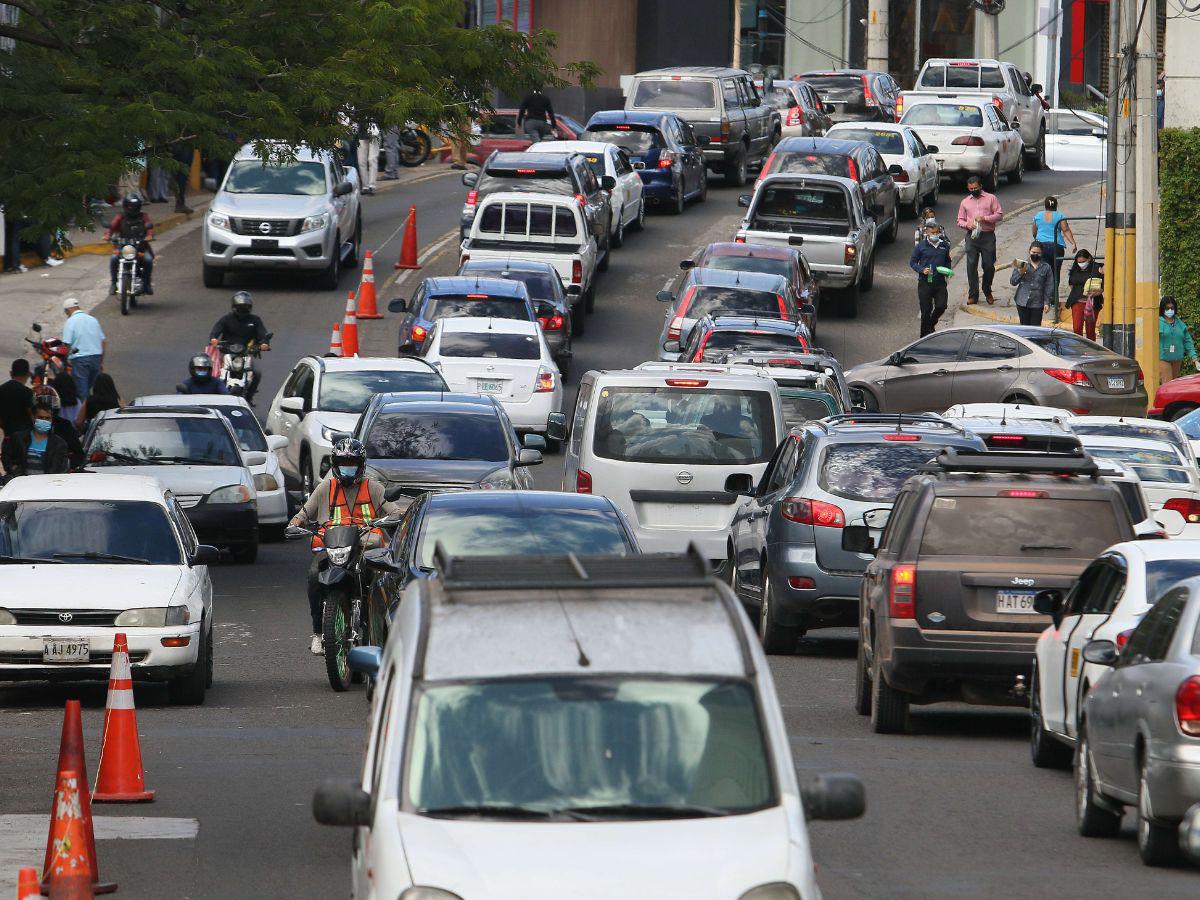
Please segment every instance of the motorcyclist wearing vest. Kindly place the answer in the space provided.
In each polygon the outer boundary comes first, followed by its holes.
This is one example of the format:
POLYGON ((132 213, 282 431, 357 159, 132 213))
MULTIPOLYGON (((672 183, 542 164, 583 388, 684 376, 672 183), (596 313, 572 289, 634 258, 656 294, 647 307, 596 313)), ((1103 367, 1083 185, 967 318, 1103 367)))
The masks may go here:
MULTIPOLYGON (((104 235, 107 241, 118 235, 122 244, 131 242, 144 251, 140 263, 144 294, 154 295, 151 281, 154 255, 147 242, 155 239, 153 227, 148 217, 142 209, 142 200, 135 196, 128 196, 122 202, 122 213, 115 216, 104 235)), ((117 294, 118 253, 114 252, 110 259, 110 294, 117 294)))
MULTIPOLYGON (((362 442, 353 438, 343 438, 333 445, 330 461, 330 469, 289 524, 293 526, 302 526, 313 523, 325 525, 367 524, 374 519, 403 512, 409 503, 385 500, 383 484, 365 475, 366 453, 362 442)), ((308 573, 307 591, 313 631, 309 650, 315 655, 323 655, 322 618, 323 594, 317 579, 320 570, 328 563, 324 554, 314 554, 308 573)), ((365 539, 369 548, 382 544, 382 534, 373 530, 365 539)))

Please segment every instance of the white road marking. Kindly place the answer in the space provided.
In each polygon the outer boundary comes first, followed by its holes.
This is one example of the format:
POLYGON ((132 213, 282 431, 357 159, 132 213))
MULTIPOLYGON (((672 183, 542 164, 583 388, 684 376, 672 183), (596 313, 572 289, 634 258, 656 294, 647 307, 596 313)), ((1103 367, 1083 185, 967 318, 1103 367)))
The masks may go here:
MULTIPOLYGON (((453 239, 457 238, 458 228, 453 228, 440 236, 418 256, 418 263, 423 265, 436 254, 453 239)), ((416 271, 411 270, 394 270, 392 274, 384 283, 380 290, 384 292, 400 287, 408 277, 416 271)))

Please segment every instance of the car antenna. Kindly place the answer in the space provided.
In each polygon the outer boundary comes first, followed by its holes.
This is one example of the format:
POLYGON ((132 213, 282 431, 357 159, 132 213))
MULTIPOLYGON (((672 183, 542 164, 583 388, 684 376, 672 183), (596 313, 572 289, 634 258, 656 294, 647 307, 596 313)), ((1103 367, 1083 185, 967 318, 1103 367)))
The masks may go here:
MULTIPOLYGON (((574 628, 573 623, 563 601, 561 591, 556 591, 555 595, 573 641, 579 654, 577 662, 580 667, 590 667, 590 660, 585 652, 574 628)), ((575 553, 568 553, 567 558, 569 563, 582 582, 586 582, 591 578, 575 553)))

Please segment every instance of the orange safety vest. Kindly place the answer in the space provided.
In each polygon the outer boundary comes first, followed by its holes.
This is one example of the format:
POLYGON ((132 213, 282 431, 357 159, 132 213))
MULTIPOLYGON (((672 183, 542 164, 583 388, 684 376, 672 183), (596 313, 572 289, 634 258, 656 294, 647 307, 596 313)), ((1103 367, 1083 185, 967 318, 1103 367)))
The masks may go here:
MULTIPOLYGON (((359 482, 358 491, 353 506, 347 503, 345 492, 341 487, 340 481, 335 478, 330 481, 329 509, 330 520, 326 524, 332 526, 350 524, 356 525, 369 523, 377 516, 370 497, 369 484, 365 478, 359 482)), ((323 549, 324 525, 310 541, 312 551, 317 552, 323 549)), ((380 534, 379 529, 374 529, 371 534, 380 534)))

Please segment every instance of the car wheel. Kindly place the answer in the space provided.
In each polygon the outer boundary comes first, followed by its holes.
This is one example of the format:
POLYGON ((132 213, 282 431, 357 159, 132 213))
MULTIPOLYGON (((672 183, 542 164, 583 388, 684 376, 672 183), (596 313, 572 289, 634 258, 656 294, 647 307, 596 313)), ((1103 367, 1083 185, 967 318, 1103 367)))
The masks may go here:
POLYGON ((934 183, 932 191, 926 196, 925 205, 926 205, 932 208, 937 206, 939 200, 940 190, 940 174, 934 177, 934 183))
POLYGON ((1150 800, 1148 780, 1149 773, 1148 754, 1144 750, 1140 773, 1137 809, 1137 843, 1139 855, 1144 863, 1149 866, 1169 866, 1179 861, 1180 851, 1177 825, 1166 825, 1156 822, 1153 818, 1150 800))
POLYGON ((999 173, 998 162, 998 158, 994 157, 989 170, 983 177, 983 186, 989 193, 993 193, 997 190, 999 173))
POLYGON ((707 169, 701 171, 701 176, 700 187, 697 199, 697 202, 703 202, 707 201, 708 183, 707 169))
POLYGON ((310 455, 307 450, 301 452, 300 467, 301 490, 304 496, 305 500, 314 492, 317 481, 313 469, 310 455))
POLYGON ((255 542, 230 548, 230 553, 231 559, 235 564, 244 565, 252 564, 256 561, 258 554, 259 544, 257 540, 255 542))
POLYGON ((907 211, 911 218, 915 219, 919 219, 922 208, 922 197, 920 196, 919 191, 914 193, 914 196, 911 207, 907 211))
POLYGON ((333 245, 332 259, 330 263, 322 272, 320 276, 320 282, 322 287, 326 289, 336 289, 340 280, 341 265, 340 240, 340 235, 336 235, 333 245))
POLYGON ((761 644, 766 654, 791 654, 795 649, 798 641, 804 632, 800 626, 784 626, 777 621, 776 611, 771 602, 771 592, 769 573, 764 565, 762 572, 762 584, 761 601, 758 624, 758 631, 761 644))
POLYGON ((1176 421, 1194 411, 1198 407, 1192 404, 1180 404, 1180 405, 1170 408, 1166 417, 1171 421, 1176 421))
POLYGON ((1035 146, 1035 152, 1030 162, 1029 166, 1031 170, 1036 171, 1047 169, 1046 160, 1046 134, 1044 126, 1039 129, 1039 136, 1035 146))
POLYGON ((638 232, 644 230, 646 208, 644 195, 639 202, 638 212, 636 217, 630 226, 631 230, 638 232))
POLYGON ((345 262, 345 267, 352 270, 358 268, 362 260, 362 230, 361 215, 356 221, 355 232, 352 245, 345 262))
POLYGON ((284 539, 287 523, 262 524, 259 525, 260 542, 267 542, 274 543, 283 541, 284 539))
POLYGON ((619 248, 623 246, 625 241, 625 226, 618 215, 617 228, 610 238, 612 248, 619 248))
POLYGON ((862 389, 863 399, 863 403, 866 412, 879 412, 880 408, 878 400, 872 392, 864 388, 862 389))
POLYGON ((744 186, 747 180, 747 151, 744 145, 740 145, 733 159, 725 163, 724 172, 726 184, 735 187, 744 186))
POLYGON ((223 270, 204 264, 202 270, 203 285, 207 288, 219 288, 223 287, 225 274, 223 270))
POLYGON ((868 265, 860 280, 861 292, 868 292, 873 289, 876 260, 876 254, 872 252, 868 265))
POLYGON ((861 288, 858 282, 840 291, 839 296, 837 310, 839 316, 843 318, 856 318, 858 313, 858 305, 861 288))
POLYGON ((542 435, 545 441, 546 447, 545 453, 548 455, 555 455, 559 453, 561 449, 561 442, 557 439, 550 438, 544 431, 542 435))
POLYGON ((675 190, 675 197, 669 208, 669 212, 674 215, 679 215, 683 213, 685 206, 685 196, 684 183, 681 177, 679 184, 675 190))
POLYGON ((208 657, 207 641, 202 624, 198 637, 197 660, 192 670, 187 675, 168 681, 168 692, 169 702, 173 705, 200 705, 204 702, 210 664, 208 657))
POLYGON ((214 681, 214 649, 211 631, 206 641, 206 647, 205 688, 212 688, 214 681))
POLYGON ((1085 719, 1080 725, 1079 736, 1074 759, 1076 798, 1076 813, 1077 829, 1083 837, 1114 837, 1119 833, 1122 815, 1099 804, 1093 776, 1093 765, 1085 719))
POLYGON ((854 707, 856 712, 860 715, 866 716, 871 714, 872 706, 872 687, 871 678, 865 653, 865 638, 860 629, 857 651, 857 658, 855 678, 855 690, 854 707))
POLYGON ((910 701, 908 695, 893 688, 888 684, 882 671, 880 655, 876 649, 871 675, 871 708, 870 712, 872 728, 875 733, 885 734, 904 733, 907 728, 910 701))
POLYGON ((1017 153, 1017 162, 1014 168, 1008 174, 1007 179, 1009 184, 1019 184, 1023 180, 1025 165, 1023 152, 1017 153))
POLYGON ((1032 762, 1036 767, 1062 769, 1070 768, 1072 756, 1071 749, 1059 741, 1045 729, 1040 704, 1040 681, 1036 664, 1032 672, 1030 692, 1030 746, 1032 762))

